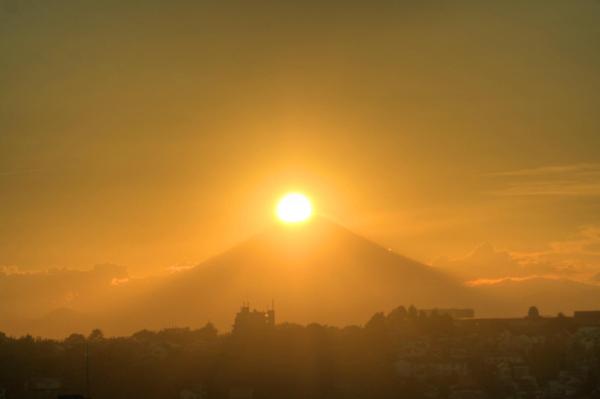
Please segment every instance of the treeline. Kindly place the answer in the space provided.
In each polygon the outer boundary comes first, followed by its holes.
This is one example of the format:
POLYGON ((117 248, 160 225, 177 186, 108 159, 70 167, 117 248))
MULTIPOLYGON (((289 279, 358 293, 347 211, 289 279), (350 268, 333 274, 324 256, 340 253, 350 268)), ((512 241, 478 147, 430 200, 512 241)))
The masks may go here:
MULTIPOLYGON (((414 308, 399 307, 387 314, 377 313, 363 326, 352 326, 341 328, 312 324, 306 326, 284 323, 269 329, 242 326, 233 333, 220 334, 210 323, 199 329, 171 328, 155 332, 144 330, 127 337, 104 337, 100 330, 94 330, 87 336, 74 334, 61 341, 26 336, 15 339, 0 333, 0 386, 7 390, 9 399, 25 397, 28 384, 37 378, 54 378, 62 383, 61 391, 67 393, 86 393, 86 369, 89 373, 89 387, 92 398, 177 398, 183 389, 213 398, 227 398, 232 390, 252 389, 255 398, 377 398, 400 397, 421 398, 426 390, 422 381, 399 376, 396 369, 398 353, 413 343, 417 346, 424 339, 442 339, 464 335, 449 316, 438 315, 435 311, 427 314, 414 308)), ((439 387, 448 387, 457 382, 457 377, 438 380, 439 387)))

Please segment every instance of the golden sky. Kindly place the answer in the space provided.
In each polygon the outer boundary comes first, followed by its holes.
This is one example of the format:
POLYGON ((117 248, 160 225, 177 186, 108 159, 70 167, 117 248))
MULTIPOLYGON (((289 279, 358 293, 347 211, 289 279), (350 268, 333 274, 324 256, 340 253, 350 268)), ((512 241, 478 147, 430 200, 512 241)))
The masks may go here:
MULTIPOLYGON (((84 268, 107 262, 126 266, 132 274, 143 275, 179 265, 194 264, 247 238, 272 221, 274 202, 287 190, 309 193, 317 211, 399 252, 430 263, 439 256, 458 258, 483 242, 521 256, 540 256, 582 240, 600 224, 600 1, 377 1, 369 2, 265 1, 193 2, 187 1, 103 2, 13 0, 1 2, 0 15, 0 265, 32 270, 54 267, 84 268)), ((600 239, 592 239, 592 249, 570 250, 568 259, 600 268, 600 239)))

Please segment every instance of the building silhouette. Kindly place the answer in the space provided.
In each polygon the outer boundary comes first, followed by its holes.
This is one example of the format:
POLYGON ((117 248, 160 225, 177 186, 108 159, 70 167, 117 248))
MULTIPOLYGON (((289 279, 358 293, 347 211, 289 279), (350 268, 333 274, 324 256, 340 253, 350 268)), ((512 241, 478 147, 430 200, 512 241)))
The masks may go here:
POLYGON ((600 310, 591 310, 587 311, 575 311, 573 316, 575 321, 581 324, 596 325, 600 325, 600 310))
POLYGON ((256 332, 264 331, 273 328, 275 325, 275 316, 274 305, 268 311, 262 311, 255 309, 251 310, 248 302, 244 302, 241 307, 239 312, 236 315, 233 327, 233 333, 256 332))

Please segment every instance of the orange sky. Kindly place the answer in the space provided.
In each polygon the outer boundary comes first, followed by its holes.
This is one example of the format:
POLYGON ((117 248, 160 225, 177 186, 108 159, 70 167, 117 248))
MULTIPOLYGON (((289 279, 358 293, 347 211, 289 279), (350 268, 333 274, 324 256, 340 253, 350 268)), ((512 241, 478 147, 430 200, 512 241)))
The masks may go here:
POLYGON ((565 2, 556 0, 541 3, 401 2, 374 1, 368 8, 358 2, 256 2, 204 3, 151 1, 129 6, 117 1, 84 4, 62 1, 49 3, 13 2, 0 11, 0 226, 0 266, 34 270, 56 267, 85 268, 102 263, 122 264, 137 276, 179 265, 194 264, 250 236, 272 220, 274 202, 287 190, 302 190, 313 198, 317 211, 401 253, 426 261, 463 256, 485 241, 523 261, 535 258, 600 271, 600 240, 592 233, 600 224, 600 119, 596 108, 600 100, 600 3, 594 1, 565 2))

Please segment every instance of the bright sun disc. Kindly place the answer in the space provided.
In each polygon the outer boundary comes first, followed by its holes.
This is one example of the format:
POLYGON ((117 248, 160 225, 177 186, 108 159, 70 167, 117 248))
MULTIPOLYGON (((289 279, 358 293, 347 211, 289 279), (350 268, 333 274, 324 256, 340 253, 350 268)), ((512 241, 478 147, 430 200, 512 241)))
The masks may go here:
POLYGON ((305 195, 297 193, 291 193, 284 196, 279 202, 276 209, 277 217, 282 221, 288 223, 296 223, 305 221, 310 218, 312 211, 312 206, 310 200, 305 195))

